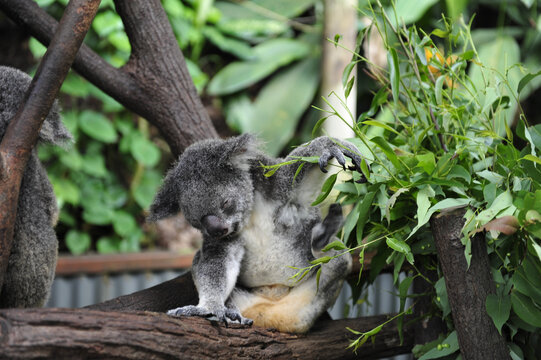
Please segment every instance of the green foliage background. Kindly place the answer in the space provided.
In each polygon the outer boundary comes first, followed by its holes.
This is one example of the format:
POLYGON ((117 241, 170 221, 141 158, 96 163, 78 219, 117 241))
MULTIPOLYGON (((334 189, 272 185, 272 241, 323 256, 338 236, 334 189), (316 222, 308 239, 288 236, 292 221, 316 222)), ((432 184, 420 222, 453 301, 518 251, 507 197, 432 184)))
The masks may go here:
MULTIPOLYGON (((269 153, 277 155, 293 138, 302 115, 309 109, 319 84, 319 62, 321 25, 319 0, 280 1, 264 0, 238 2, 203 0, 162 0, 163 4, 197 90, 206 99, 211 98, 213 105, 223 111, 227 123, 233 131, 258 133, 265 142, 269 153), (313 15, 314 25, 308 25, 289 20, 307 12, 313 15)), ((154 246, 151 234, 142 231, 145 214, 171 158, 166 144, 161 140, 158 131, 72 71, 63 84, 60 95, 64 109, 64 121, 76 139, 73 149, 42 148, 39 153, 41 160, 46 164, 61 210, 57 232, 71 253, 80 254, 93 250, 102 253, 137 251, 154 246)), ((131 47, 112 0, 104 0, 84 42, 114 66, 120 67, 128 61, 131 47)), ((38 4, 59 19, 68 0, 37 0, 38 4)), ((46 49, 32 38, 29 46, 36 58, 42 57, 46 49)))

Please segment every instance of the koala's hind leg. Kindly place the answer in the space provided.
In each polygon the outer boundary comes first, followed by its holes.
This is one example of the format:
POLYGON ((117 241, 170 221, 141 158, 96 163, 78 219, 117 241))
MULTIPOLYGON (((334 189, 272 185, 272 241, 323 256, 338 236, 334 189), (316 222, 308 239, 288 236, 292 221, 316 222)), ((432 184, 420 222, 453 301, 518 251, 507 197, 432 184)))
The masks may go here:
POLYGON ((335 301, 342 287, 344 279, 350 271, 351 265, 351 254, 345 254, 323 265, 318 288, 315 273, 296 286, 289 288, 282 285, 278 292, 275 287, 265 287, 249 290, 234 289, 229 302, 239 309, 242 315, 253 320, 255 325, 267 328, 273 328, 283 332, 303 333, 308 331, 320 315, 326 311, 335 301))

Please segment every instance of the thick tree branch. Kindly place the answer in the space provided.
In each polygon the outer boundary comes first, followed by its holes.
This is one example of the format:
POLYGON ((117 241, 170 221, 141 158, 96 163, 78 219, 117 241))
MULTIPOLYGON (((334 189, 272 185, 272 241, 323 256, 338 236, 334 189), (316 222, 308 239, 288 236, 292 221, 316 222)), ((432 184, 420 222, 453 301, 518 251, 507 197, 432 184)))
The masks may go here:
MULTIPOLYGON (((0 311, 0 358, 13 359, 53 358, 58 359, 86 358, 129 359, 231 359, 235 358, 268 359, 353 359, 359 357, 346 347, 355 336, 347 330, 346 326, 362 331, 368 331, 384 322, 387 316, 377 316, 360 319, 326 321, 319 324, 307 335, 292 335, 257 327, 245 327, 233 324, 226 327, 222 324, 199 318, 173 318, 164 314, 135 312, 126 313, 108 312, 84 309, 13 309, 0 311)), ((406 329, 403 346, 399 344, 396 326, 394 322, 385 326, 372 343, 368 341, 361 349, 363 360, 410 352, 412 344, 412 333, 406 329)))
MULTIPOLYGON (((129 109, 145 118, 159 129, 174 155, 178 156, 185 147, 198 140, 218 136, 197 94, 166 15, 159 0, 115 0, 117 10, 122 19, 132 47, 132 52, 129 62, 122 69, 115 69, 84 44, 81 48, 73 65, 75 70, 105 92, 129 109)), ((42 43, 47 46, 58 23, 32 0, 0 0, 0 8, 13 20, 25 28, 42 43)))
POLYGON ((490 266, 485 243, 483 237, 475 237, 471 239, 471 246, 472 256, 469 268, 464 254, 464 247, 461 242, 462 231, 465 221, 464 216, 464 209, 449 213, 444 213, 432 217, 430 222, 439 261, 445 279, 447 292, 452 313, 453 320, 457 333, 461 352, 464 359, 509 359, 510 357, 504 338, 500 336, 494 324, 486 311, 485 302, 488 294, 494 294, 496 291, 490 270, 490 266))
POLYGON ((1 170, 0 197, 0 290, 2 287, 10 253, 18 201, 19 188, 26 164, 33 148, 36 143, 41 126, 51 107, 80 46, 96 13, 101 0, 71 0, 68 5, 49 48, 39 66, 35 76, 30 85, 24 101, 14 118, 10 122, 0 145, 1 170))

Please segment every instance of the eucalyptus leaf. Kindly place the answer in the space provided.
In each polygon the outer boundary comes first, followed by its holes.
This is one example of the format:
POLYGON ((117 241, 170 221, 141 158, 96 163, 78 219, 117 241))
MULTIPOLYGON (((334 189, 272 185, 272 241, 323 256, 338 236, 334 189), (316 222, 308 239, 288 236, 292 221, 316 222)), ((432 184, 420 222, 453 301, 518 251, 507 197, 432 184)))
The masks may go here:
POLYGON ((528 324, 540 328, 541 326, 541 310, 534 304, 530 298, 514 290, 511 294, 512 309, 520 318, 522 320, 528 324))
POLYGON ((511 297, 508 295, 503 296, 499 296, 495 294, 489 294, 486 299, 486 311, 493 321, 498 331, 501 336, 501 330, 503 325, 508 319, 510 314, 511 306, 511 297))
POLYGON ((79 127, 84 133, 93 138, 102 142, 107 143, 113 143, 117 141, 117 134, 115 129, 111 122, 105 116, 100 113, 89 110, 86 110, 81 112, 79 120, 79 127))
POLYGON ((65 241, 66 245, 70 251, 74 255, 79 255, 84 253, 90 248, 91 244, 91 238, 89 234, 85 233, 75 230, 71 230, 66 234, 65 241))

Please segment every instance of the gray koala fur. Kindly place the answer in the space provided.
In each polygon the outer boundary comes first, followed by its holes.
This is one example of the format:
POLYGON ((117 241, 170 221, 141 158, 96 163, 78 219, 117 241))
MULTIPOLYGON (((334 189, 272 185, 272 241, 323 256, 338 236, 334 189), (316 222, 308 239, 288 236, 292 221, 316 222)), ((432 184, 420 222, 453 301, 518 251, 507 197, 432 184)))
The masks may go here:
POLYGON ((224 140, 207 140, 196 143, 186 149, 176 164, 167 174, 151 206, 149 219, 154 221, 182 211, 189 222, 203 232, 203 245, 194 258, 192 273, 199 296, 199 304, 170 310, 167 314, 174 315, 214 317, 226 322, 232 321, 268 327, 290 332, 306 332, 324 311, 333 304, 343 283, 351 268, 351 257, 349 253, 323 264, 318 287, 315 270, 298 282, 290 278, 298 271, 290 267, 305 268, 316 258, 324 255, 333 256, 339 252, 333 250, 323 253, 322 249, 331 241, 343 222, 341 207, 337 204, 332 205, 326 218, 322 221, 319 208, 311 206, 325 179, 326 165, 333 157, 345 168, 345 155, 351 159, 356 170, 360 171, 360 157, 357 150, 352 144, 323 136, 297 148, 284 159, 267 157, 258 147, 258 142, 253 135, 246 134, 224 140), (261 166, 278 164, 299 156, 319 156, 319 166, 307 162, 296 175, 299 163, 281 166, 271 177, 265 177, 261 166))
MULTIPOLYGON (((58 211, 55 197, 46 172, 39 160, 35 148, 30 157, 24 173, 19 194, 18 207, 14 230, 14 236, 6 274, 0 297, 0 308, 21 307, 39 307, 44 305, 47 300, 54 275, 56 264, 58 243, 53 227, 57 219, 58 211)), ((0 138, 3 138, 9 122, 15 115, 24 98, 31 81, 31 77, 25 73, 16 69, 0 66, 0 138)), ((56 100, 53 106, 45 120, 39 134, 39 142, 63 145, 71 141, 72 137, 60 120, 58 104, 56 100)))

